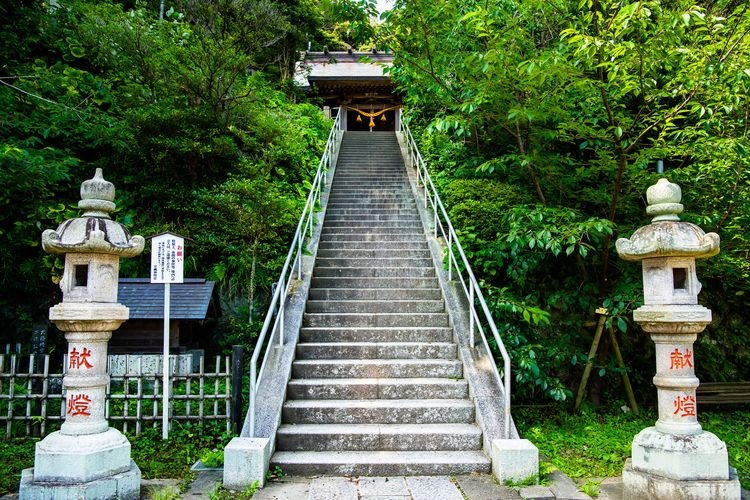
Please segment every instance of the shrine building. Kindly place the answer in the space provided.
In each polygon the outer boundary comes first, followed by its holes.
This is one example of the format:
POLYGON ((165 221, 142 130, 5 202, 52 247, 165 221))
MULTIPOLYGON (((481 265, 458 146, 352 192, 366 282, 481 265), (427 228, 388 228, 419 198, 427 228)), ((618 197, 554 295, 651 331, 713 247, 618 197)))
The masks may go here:
POLYGON ((304 52, 302 58, 297 64, 295 79, 297 85, 306 90, 311 97, 319 97, 323 102, 324 110, 329 117, 335 117, 340 108, 342 114, 342 125, 345 131, 395 131, 399 129, 401 113, 402 98, 395 91, 390 78, 384 69, 393 64, 393 54, 379 52, 375 50, 371 52, 355 52, 350 50, 338 52, 304 52))

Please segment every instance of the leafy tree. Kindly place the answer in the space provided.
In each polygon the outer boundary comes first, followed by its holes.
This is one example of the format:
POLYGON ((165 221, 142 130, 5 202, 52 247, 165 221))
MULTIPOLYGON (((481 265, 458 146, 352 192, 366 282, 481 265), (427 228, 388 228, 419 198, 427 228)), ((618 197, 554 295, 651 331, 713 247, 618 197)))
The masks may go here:
MULTIPOLYGON (((294 11, 300 26, 311 12, 296 8, 305 2, 182 2, 180 11, 171 8, 159 19, 158 3, 138 4, 66 0, 50 10, 40 2, 22 2, 6 23, 0 46, 4 65, 0 72, 0 135, 2 152, 0 178, 8 187, 2 200, 0 262, 0 315, 17 319, 18 340, 27 339, 31 321, 46 319, 48 306, 58 300, 50 276, 59 273, 60 260, 42 254, 38 244, 40 231, 74 215, 78 184, 100 166, 118 188, 118 219, 145 236, 168 229, 192 237, 187 273, 218 278, 228 310, 230 342, 249 342, 254 330, 252 311, 263 308, 265 294, 285 254, 304 196, 301 187, 316 165, 329 125, 318 109, 308 104, 295 104, 270 82, 279 83, 275 75, 264 75, 263 68, 274 70, 286 47, 281 41, 295 31, 288 13, 294 11)), ((123 275, 144 274, 148 256, 123 262, 123 275)))
POLYGON ((374 20, 377 16, 377 6, 375 0, 321 0, 320 5, 323 22, 322 29, 324 37, 321 43, 332 50, 344 50, 350 48, 357 50, 367 50, 371 48, 376 34, 376 26, 374 20))
MULTIPOLYGON (((577 373, 574 364, 585 357, 588 340, 583 331, 597 305, 606 305, 628 348, 649 349, 648 338, 629 329, 629 312, 639 305, 640 276, 632 266, 613 260, 614 239, 645 223, 643 193, 654 180, 655 161, 663 158, 670 178, 683 186, 689 213, 684 217, 720 233, 725 243, 722 256, 706 264, 705 298, 723 315, 705 336, 708 349, 730 362, 709 368, 709 379, 750 374, 748 350, 725 333, 739 328, 725 304, 729 298, 736 307, 744 300, 745 282, 719 280, 718 275, 747 276, 746 239, 737 230, 746 216, 747 136, 746 121, 750 19, 747 2, 719 1, 697 6, 690 2, 633 1, 452 1, 432 3, 421 0, 401 0, 389 17, 382 34, 397 54, 391 74, 406 96, 412 126, 421 138, 422 146, 454 215, 466 219, 465 206, 490 207, 496 200, 456 196, 454 177, 491 178, 529 192, 541 205, 519 201, 475 235, 470 224, 462 237, 471 248, 475 267, 481 270, 499 320, 506 321, 518 380, 525 384, 529 398, 539 390, 556 399, 566 396, 554 377, 572 386, 577 373), (552 321, 548 327, 537 311, 546 311, 552 321), (537 376, 552 371, 552 378, 537 376)), ((651 360, 635 359, 630 364, 651 373, 651 360)))

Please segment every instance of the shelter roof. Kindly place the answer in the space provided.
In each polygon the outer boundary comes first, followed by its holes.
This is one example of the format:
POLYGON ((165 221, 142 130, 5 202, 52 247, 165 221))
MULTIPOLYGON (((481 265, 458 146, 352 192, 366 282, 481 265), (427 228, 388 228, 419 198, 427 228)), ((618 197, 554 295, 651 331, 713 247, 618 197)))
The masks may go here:
MULTIPOLYGON (((118 301, 130 309, 130 319, 162 319, 164 315, 164 285, 160 283, 150 283, 150 278, 120 278, 118 286, 118 301)), ((215 282, 197 278, 185 278, 183 283, 170 284, 170 319, 204 320, 208 314, 214 291, 215 282)))
POLYGON ((384 71, 384 67, 393 64, 393 54, 360 52, 345 52, 306 52, 302 60, 297 63, 295 74, 295 82, 302 87, 308 87, 317 82, 342 80, 349 81, 363 80, 370 81, 389 81, 389 76, 384 71))

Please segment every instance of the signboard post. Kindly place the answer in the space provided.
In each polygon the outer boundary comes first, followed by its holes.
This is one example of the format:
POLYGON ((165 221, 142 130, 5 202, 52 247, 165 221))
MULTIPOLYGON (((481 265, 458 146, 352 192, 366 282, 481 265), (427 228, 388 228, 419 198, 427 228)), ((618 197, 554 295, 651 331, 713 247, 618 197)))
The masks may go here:
POLYGON ((165 441, 168 437, 169 389, 169 355, 170 333, 170 283, 183 283, 184 255, 184 238, 170 233, 163 233, 152 237, 150 278, 152 283, 164 283, 164 331, 163 340, 162 421, 162 437, 165 441))

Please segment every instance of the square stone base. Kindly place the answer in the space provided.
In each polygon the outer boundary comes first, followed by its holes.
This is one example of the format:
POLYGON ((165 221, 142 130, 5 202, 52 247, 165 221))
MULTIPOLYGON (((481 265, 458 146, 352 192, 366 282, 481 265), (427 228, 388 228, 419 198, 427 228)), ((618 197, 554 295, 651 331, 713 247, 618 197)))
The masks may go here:
POLYGON ((741 496, 741 487, 736 473, 733 469, 729 469, 729 480, 677 480, 659 476, 649 473, 634 470, 630 459, 628 459, 623 470, 623 498, 630 499, 638 499, 657 498, 661 500, 739 500, 741 496))
POLYGON ((223 486, 228 489, 235 490, 243 490, 248 487, 257 480, 260 487, 264 487, 269 466, 271 450, 271 441, 266 438, 252 438, 234 437, 227 445, 224 450, 223 486))
POLYGON ((492 441, 492 452, 491 456, 492 464, 492 472, 501 483, 508 481, 518 482, 522 482, 533 476, 538 479, 539 469, 539 455, 538 450, 528 439, 498 439, 492 441))
POLYGON ((117 429, 110 428, 105 432, 88 435, 72 435, 64 434, 59 431, 50 434, 36 444, 34 467, 34 482, 86 483, 126 472, 131 468, 130 443, 117 429))
POLYGON ((139 500, 140 494, 141 472, 135 463, 131 461, 129 470, 118 474, 86 482, 71 483, 67 482, 34 482, 34 468, 26 469, 22 471, 19 493, 19 500, 67 500, 71 499, 96 500, 108 500, 112 499, 123 500, 139 500))
POLYGON ((663 433, 652 426, 643 430, 634 438, 632 446, 632 466, 634 470, 679 481, 688 480, 724 481, 728 479, 729 462, 726 445, 712 433, 704 431, 693 435, 678 435, 663 433))

